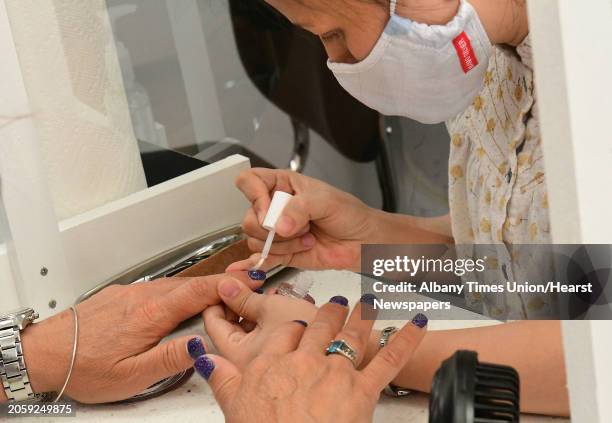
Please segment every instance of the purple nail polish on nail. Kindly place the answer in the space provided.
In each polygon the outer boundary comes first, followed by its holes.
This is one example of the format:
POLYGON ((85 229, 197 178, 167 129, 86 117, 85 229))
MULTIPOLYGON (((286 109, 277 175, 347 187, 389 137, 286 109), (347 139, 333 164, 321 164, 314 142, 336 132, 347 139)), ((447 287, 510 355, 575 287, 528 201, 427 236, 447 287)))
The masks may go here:
POLYGON ((215 364, 210 358, 205 355, 202 355, 195 360, 194 367, 198 374, 208 381, 215 368, 215 364))
POLYGON ((361 303, 365 303, 370 305, 372 306, 374 305, 374 301, 377 299, 375 295, 371 294, 368 293, 363 295, 360 300, 361 303))
POLYGON ((191 358, 195 360, 206 353, 205 348, 201 339, 199 338, 193 338, 188 341, 187 346, 187 350, 191 358))
POLYGON ((427 324, 428 323, 428 319, 424 314, 420 313, 419 313, 412 318, 412 323, 416 326, 420 328, 424 328, 427 324))
POLYGON ((293 322, 297 323, 305 327, 309 327, 308 326, 307 322, 300 320, 294 320, 293 322))
POLYGON ((260 288, 256 288, 254 291, 255 293, 260 294, 264 294, 264 291, 262 287, 258 287, 260 288))
POLYGON ((266 279, 267 276, 265 271, 259 270, 251 270, 249 271, 248 272, 248 276, 253 280, 261 281, 266 279))
POLYGON ((337 304, 343 306, 348 306, 348 299, 343 296, 333 296, 329 301, 330 303, 337 304))

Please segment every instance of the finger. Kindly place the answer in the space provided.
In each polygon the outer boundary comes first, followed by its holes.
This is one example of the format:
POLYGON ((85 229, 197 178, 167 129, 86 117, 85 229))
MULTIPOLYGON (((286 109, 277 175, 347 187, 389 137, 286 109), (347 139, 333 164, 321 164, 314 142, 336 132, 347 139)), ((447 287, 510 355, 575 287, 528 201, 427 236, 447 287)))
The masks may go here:
POLYGON ((231 357, 237 353, 236 348, 238 347, 240 339, 245 336, 245 332, 239 324, 231 322, 225 319, 224 307, 221 304, 207 308, 203 313, 204 325, 206 332, 215 346, 221 354, 231 357))
MULTIPOLYGON (((255 253, 247 259, 235 262, 230 265, 226 268, 226 272, 244 272, 252 269, 259 261, 261 257, 261 253, 255 253)), ((273 254, 268 256, 263 265, 261 270, 268 271, 276 267, 281 265, 285 266, 289 263, 291 259, 290 255, 283 256, 273 255, 273 254)))
MULTIPOLYGON (((354 308, 344 328, 336 335, 335 339, 340 339, 345 341, 355 351, 357 355, 354 365, 357 368, 363 359, 372 328, 375 321, 374 319, 372 303, 374 298, 371 294, 367 294, 361 297, 360 301, 354 308), (367 315, 367 319, 361 314, 367 315)), ((338 355, 332 355, 329 359, 347 364, 348 360, 344 357, 338 355)))
POLYGON ((194 360, 193 356, 205 354, 206 350, 205 344, 201 337, 191 335, 179 337, 159 344, 153 348, 142 353, 131 359, 136 361, 132 370, 133 374, 142 377, 142 389, 146 388, 163 379, 174 375, 191 367, 194 360), (194 340, 198 340, 199 344, 197 348, 193 348, 194 340))
POLYGON ((423 339, 427 330, 427 317, 419 312, 411 322, 406 324, 398 333, 394 335, 389 343, 379 351, 361 373, 368 385, 372 387, 374 393, 378 393, 384 389, 398 374, 408 362, 423 339))
POLYGON ((336 335, 341 329, 348 313, 348 300, 340 296, 332 298, 328 303, 322 306, 304 334, 299 345, 299 349, 309 353, 324 355, 325 351, 331 340, 335 339, 336 335))
POLYGON ((193 365, 198 374, 207 380, 217 401, 224 412, 230 408, 232 400, 234 399, 241 384, 241 374, 234 364, 220 356, 210 354, 198 358, 193 365))
MULTIPOLYGON (((221 280, 228 278, 228 275, 214 275, 210 276, 190 278, 179 284, 176 288, 164 295, 159 295, 146 299, 143 303, 141 310, 151 322, 173 327, 177 325, 181 322, 193 316, 202 312, 208 306, 217 304, 222 301, 218 294, 217 286, 221 280)), ((244 272, 232 275, 233 280, 241 280, 241 285, 250 290, 245 283, 249 286, 259 286, 263 282, 251 280, 244 272)))
POLYGON ((269 342, 265 343, 262 349, 262 354, 286 354, 296 350, 308 324, 306 322, 299 320, 288 322, 283 324, 275 330, 273 332, 269 342))
MULTIPOLYGON (((263 228, 257 217, 253 208, 249 208, 246 213, 241 225, 242 230, 250 237, 263 241, 267 238, 269 231, 263 228)), ((303 235, 304 235, 310 231, 310 225, 308 224, 299 231, 296 234, 293 238, 298 238, 303 235)), ((275 241, 282 241, 288 239, 276 234, 275 241)))
POLYGON ((271 202, 270 192, 272 188, 268 187, 261 177, 251 170, 244 171, 236 179, 235 183, 237 187, 251 203, 260 226, 264 219, 271 202))
MULTIPOLYGON (((279 241, 273 242, 270 251, 271 254, 278 255, 294 254, 312 249, 315 245, 316 241, 315 237, 311 233, 307 233, 299 237, 285 241, 279 241)), ((248 246, 251 251, 262 251, 264 246, 264 241, 254 238, 248 238, 248 246)))
POLYGON ((228 277, 221 282, 218 287, 218 292, 221 299, 227 306, 241 317, 257 322, 263 312, 264 296, 254 292, 237 279, 228 277))
POLYGON ((242 231, 250 237, 253 237, 264 240, 268 236, 268 231, 262 227, 260 220, 252 206, 246 212, 242 222, 241 227, 242 231))
POLYGON ((296 236, 303 228, 308 226, 310 222, 322 219, 328 216, 330 205, 330 200, 326 198, 324 193, 317 191, 315 192, 306 192, 297 194, 291 198, 285 207, 282 214, 277 223, 276 228, 276 232, 281 236, 288 238, 296 236))

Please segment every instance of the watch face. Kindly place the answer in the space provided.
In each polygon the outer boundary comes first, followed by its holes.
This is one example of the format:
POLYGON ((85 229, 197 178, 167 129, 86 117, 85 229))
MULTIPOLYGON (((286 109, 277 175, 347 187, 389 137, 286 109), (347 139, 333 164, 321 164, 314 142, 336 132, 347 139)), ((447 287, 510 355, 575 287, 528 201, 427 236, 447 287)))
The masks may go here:
POLYGON ((0 315, 0 321, 5 322, 3 321, 12 322, 12 326, 18 326, 20 330, 24 328, 34 320, 38 318, 38 314, 34 312, 33 308, 22 308, 0 315))

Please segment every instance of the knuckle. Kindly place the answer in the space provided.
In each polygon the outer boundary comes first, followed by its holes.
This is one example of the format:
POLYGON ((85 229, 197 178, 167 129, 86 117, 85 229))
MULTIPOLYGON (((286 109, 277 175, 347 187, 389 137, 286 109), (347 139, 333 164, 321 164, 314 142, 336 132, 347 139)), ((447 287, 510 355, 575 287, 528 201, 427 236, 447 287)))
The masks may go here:
POLYGON ((200 298, 209 297, 211 293, 211 289, 209 281, 205 278, 196 278, 188 282, 188 288, 190 292, 193 296, 193 298, 200 298))
POLYGON ((345 328, 342 332, 340 337, 346 339, 346 341, 350 343, 354 343, 360 340, 363 336, 359 331, 353 328, 345 328))
POLYGON ((162 311, 157 301, 153 300, 144 301, 138 309, 141 316, 145 322, 152 323, 157 323, 160 319, 161 314, 162 316, 162 311))
POLYGON ((242 172, 235 178, 235 185, 240 189, 244 186, 245 182, 249 179, 251 174, 251 170, 247 170, 242 172))
POLYGON ((159 364, 164 371, 168 374, 181 370, 180 369, 181 358, 176 348, 173 348, 170 344, 166 344, 161 350, 160 356, 161 355, 159 364))
POLYGON ((240 301, 240 302, 238 306, 238 315, 243 316, 249 309, 249 303, 250 303, 253 296, 253 294, 248 294, 243 297, 240 301))
POLYGON ((387 365, 392 368, 398 368, 402 366, 403 362, 403 355, 399 351, 389 347, 380 350, 379 355, 382 361, 387 365))
POLYGON ((331 323, 327 321, 315 320, 309 326, 310 331, 327 332, 332 333, 333 331, 333 327, 331 323))
POLYGON ((254 238, 250 237, 247 240, 247 244, 248 248, 252 251, 259 251, 261 248, 260 241, 254 238))
POLYGON ((235 395, 236 386, 239 382, 238 375, 233 375, 221 381, 217 384, 217 388, 215 394, 220 403, 226 403, 230 401, 235 395))
POLYGON ((259 228, 259 225, 256 218, 254 218, 250 213, 247 217, 246 215, 241 225, 243 232, 244 232, 248 235, 253 235, 257 233, 259 228))

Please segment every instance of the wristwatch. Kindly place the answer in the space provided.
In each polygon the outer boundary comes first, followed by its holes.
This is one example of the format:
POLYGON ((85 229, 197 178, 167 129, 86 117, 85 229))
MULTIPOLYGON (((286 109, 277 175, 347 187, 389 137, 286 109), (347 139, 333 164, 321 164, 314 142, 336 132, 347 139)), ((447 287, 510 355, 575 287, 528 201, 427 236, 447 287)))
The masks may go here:
POLYGON ((33 392, 30 383, 23 355, 20 333, 30 324, 40 316, 32 308, 24 308, 15 311, 0 315, 0 377, 5 392, 9 401, 21 401, 33 399, 37 397, 33 392))
MULTIPOLYGON (((399 387, 391 383, 390 383, 385 387, 384 392, 387 396, 394 397, 402 397, 410 394, 412 392, 404 388, 399 387)), ((390 336, 399 331, 397 327, 388 327, 382 330, 381 335, 379 342, 380 349, 381 348, 385 347, 389 340, 390 336)))

